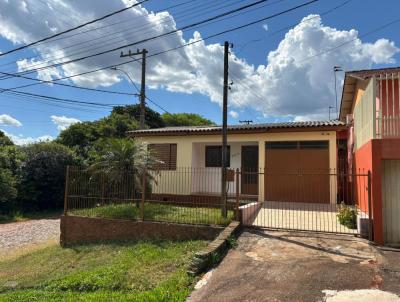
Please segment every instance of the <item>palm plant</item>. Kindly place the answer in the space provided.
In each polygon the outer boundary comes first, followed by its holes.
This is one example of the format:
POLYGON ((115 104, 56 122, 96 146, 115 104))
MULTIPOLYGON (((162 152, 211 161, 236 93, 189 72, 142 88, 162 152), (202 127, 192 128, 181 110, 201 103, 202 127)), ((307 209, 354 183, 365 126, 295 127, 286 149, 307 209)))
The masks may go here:
POLYGON ((146 143, 131 139, 118 139, 116 138, 105 141, 100 151, 93 164, 89 167, 89 171, 97 175, 101 175, 106 177, 108 183, 119 184, 126 182, 127 178, 133 182, 131 188, 138 188, 142 189, 143 177, 146 177, 146 183, 149 184, 151 180, 154 180, 156 166, 160 164, 160 163, 147 147, 146 143))

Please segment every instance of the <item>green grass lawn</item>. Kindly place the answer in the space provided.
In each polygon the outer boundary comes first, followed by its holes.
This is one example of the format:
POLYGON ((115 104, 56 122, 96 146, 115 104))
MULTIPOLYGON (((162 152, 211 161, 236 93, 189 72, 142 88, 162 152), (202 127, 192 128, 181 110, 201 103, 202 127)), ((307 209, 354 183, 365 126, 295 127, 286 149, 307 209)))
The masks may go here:
POLYGON ((7 260, 0 263, 0 301, 116 301, 184 301, 192 288, 193 278, 186 273, 190 260, 195 252, 206 246, 206 241, 196 241, 174 242, 164 241, 152 242, 139 242, 83 245, 69 248, 62 248, 58 246, 52 246, 20 257, 14 260, 7 260))
MULTIPOLYGON (((221 217, 221 210, 217 208, 193 207, 174 206, 174 205, 151 203, 145 203, 145 219, 156 221, 163 221, 183 223, 202 224, 208 224, 227 225, 233 219, 234 213, 230 210, 227 218, 221 217)), ((140 209, 134 204, 112 204, 109 205, 83 209, 71 210, 69 213, 73 215, 93 217, 111 218, 120 219, 140 219, 140 209)))

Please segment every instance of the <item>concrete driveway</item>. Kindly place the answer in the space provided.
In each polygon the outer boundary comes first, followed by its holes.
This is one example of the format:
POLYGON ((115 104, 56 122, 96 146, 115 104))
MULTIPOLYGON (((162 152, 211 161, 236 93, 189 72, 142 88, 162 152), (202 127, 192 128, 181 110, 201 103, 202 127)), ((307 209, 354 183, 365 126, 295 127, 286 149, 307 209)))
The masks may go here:
POLYGON ((326 301, 330 302, 349 301, 355 302, 360 301, 399 301, 400 285, 400 253, 384 253, 369 245, 367 241, 348 235, 335 235, 298 232, 258 231, 250 229, 243 232, 239 238, 236 247, 230 250, 219 266, 205 275, 187 301, 216 301, 220 302, 231 301, 326 301))

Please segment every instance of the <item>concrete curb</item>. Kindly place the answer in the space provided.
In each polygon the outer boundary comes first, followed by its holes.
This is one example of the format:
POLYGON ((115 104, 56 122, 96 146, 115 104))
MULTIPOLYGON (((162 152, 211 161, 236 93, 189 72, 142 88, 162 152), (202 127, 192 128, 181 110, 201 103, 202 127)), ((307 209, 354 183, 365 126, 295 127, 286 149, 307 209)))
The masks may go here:
POLYGON ((236 221, 232 221, 205 249, 201 251, 196 253, 188 270, 189 275, 197 275, 209 269, 222 260, 226 252, 230 246, 230 238, 238 235, 240 228, 240 222, 236 221))

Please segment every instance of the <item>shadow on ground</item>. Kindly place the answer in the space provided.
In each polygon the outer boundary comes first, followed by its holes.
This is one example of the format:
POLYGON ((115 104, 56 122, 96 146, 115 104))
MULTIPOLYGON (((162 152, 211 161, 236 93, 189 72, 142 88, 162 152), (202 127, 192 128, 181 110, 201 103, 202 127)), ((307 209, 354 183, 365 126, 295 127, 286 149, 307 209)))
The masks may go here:
MULTIPOLYGON (((400 253, 394 254, 390 258, 364 240, 348 235, 319 234, 303 232, 284 232, 247 229, 239 237, 237 247, 229 251, 226 257, 216 269, 206 275, 198 284, 188 301, 216 301, 220 302, 231 301, 355 301, 354 297, 350 300, 339 300, 343 290, 379 289, 400 294, 400 266, 389 272, 387 268, 394 267, 391 263, 400 261, 400 253)), ((353 295, 364 294, 372 296, 370 292, 348 292, 353 295)), ((389 295, 390 300, 394 295, 389 295)))

